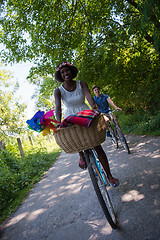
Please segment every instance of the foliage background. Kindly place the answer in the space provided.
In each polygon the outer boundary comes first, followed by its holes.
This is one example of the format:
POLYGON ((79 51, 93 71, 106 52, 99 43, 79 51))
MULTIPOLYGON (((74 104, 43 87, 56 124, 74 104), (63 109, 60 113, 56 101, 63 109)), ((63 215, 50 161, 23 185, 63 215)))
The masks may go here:
MULTIPOLYGON (((58 84, 54 79, 55 68, 58 63, 65 60, 70 61, 78 67, 79 71, 78 79, 86 81, 90 88, 96 83, 101 87, 102 92, 107 93, 115 102, 118 106, 123 108, 124 112, 129 118, 133 115, 134 122, 138 120, 134 115, 144 115, 144 121, 152 121, 152 115, 159 119, 160 102, 159 98, 160 74, 160 2, 156 0, 111 0, 92 0, 88 1, 82 0, 63 1, 53 0, 38 1, 26 0, 2 0, 1 7, 2 16, 0 21, 1 25, 1 31, 0 40, 7 48, 1 52, 1 61, 8 62, 19 62, 28 60, 34 63, 31 69, 28 80, 37 86, 37 92, 34 93, 37 100, 37 107, 46 110, 53 108, 54 104, 53 93, 58 84)), ((157 132, 159 125, 155 125, 157 132)))

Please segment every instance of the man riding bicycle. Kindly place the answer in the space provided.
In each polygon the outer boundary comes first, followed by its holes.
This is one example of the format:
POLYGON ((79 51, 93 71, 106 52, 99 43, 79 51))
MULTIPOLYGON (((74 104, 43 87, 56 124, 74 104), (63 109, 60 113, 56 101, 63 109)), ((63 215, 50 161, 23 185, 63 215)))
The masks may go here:
MULTIPOLYGON (((92 88, 93 93, 95 94, 94 99, 95 103, 96 103, 99 110, 99 111, 108 115, 112 114, 111 113, 111 110, 109 104, 115 108, 117 110, 122 111, 122 109, 116 106, 109 96, 106 94, 101 94, 100 89, 100 87, 96 85, 95 84, 92 88)), ((113 116, 114 119, 117 124, 117 126, 118 124, 119 126, 118 121, 114 115, 113 116)), ((106 121, 108 122, 108 119, 104 116, 106 121)), ((106 134, 109 136, 109 133, 106 134)))

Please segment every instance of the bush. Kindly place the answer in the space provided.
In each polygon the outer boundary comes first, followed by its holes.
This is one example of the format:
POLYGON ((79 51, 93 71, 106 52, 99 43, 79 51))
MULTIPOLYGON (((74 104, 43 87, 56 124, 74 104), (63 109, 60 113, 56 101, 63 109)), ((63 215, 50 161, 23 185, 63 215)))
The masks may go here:
POLYGON ((160 112, 157 112, 159 111, 153 113, 149 111, 142 111, 142 110, 140 111, 135 113, 131 115, 124 115, 124 113, 120 119, 120 124, 124 131, 124 132, 140 134, 147 134, 156 135, 160 135, 160 112))
POLYGON ((15 185, 16 181, 14 180, 16 180, 15 176, 10 170, 6 164, 3 160, 4 159, 0 159, 0 213, 5 208, 6 204, 7 203, 13 200, 15 193, 16 189, 15 185))
POLYGON ((12 210, 13 206, 13 202, 20 198, 21 192, 26 189, 30 189, 30 187, 37 182, 50 167, 55 161, 61 151, 59 147, 57 146, 55 142, 50 143, 43 138, 35 142, 33 147, 26 140, 23 144, 24 151, 25 153, 25 157, 21 158, 17 148, 16 144, 10 143, 12 144, 7 144, 7 150, 0 151, 0 223, 4 220, 8 213, 12 212, 14 209, 12 210), (13 149, 10 153, 9 150, 13 149))

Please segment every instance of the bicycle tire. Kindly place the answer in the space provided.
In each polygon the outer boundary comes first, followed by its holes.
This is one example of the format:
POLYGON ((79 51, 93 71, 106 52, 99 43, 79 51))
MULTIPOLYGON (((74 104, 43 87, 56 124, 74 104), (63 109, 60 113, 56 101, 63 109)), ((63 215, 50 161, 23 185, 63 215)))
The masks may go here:
POLYGON ((117 149, 118 147, 118 141, 114 128, 116 128, 112 126, 110 122, 109 129, 111 136, 112 143, 116 146, 117 149))
POLYGON ((128 153, 129 154, 130 154, 130 150, 128 144, 124 135, 122 131, 118 125, 116 125, 117 134, 120 141, 123 147, 128 153))
MULTIPOLYGON (((99 178, 100 177, 96 176, 93 164, 91 164, 90 157, 91 159, 91 155, 88 150, 87 155, 85 151, 85 155, 87 163, 89 174, 95 191, 100 204, 103 211, 105 215, 105 216, 109 223, 112 228, 115 229, 117 228, 117 222, 115 214, 114 215, 114 219, 111 215, 109 211, 107 206, 109 203, 107 203, 106 199, 105 199, 101 189, 99 186, 98 182, 99 182, 97 178, 99 178)), ((107 192, 106 193, 108 197, 110 202, 111 203, 108 192, 105 187, 105 189, 102 190, 107 192)), ((113 211, 113 206, 112 209, 113 211)))

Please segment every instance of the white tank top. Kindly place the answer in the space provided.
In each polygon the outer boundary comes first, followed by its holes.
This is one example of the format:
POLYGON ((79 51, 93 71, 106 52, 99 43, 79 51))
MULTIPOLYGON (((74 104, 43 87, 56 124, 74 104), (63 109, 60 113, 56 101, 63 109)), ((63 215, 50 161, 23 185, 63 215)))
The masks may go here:
POLYGON ((85 96, 83 92, 83 90, 81 86, 80 81, 77 81, 76 84, 76 89, 74 91, 70 92, 65 89, 62 85, 59 88, 59 89, 61 93, 61 98, 64 105, 65 106, 64 117, 65 118, 70 115, 73 115, 80 111, 87 109, 89 109, 89 107, 86 103, 85 105, 85 96))

